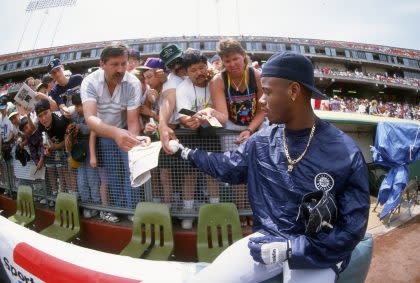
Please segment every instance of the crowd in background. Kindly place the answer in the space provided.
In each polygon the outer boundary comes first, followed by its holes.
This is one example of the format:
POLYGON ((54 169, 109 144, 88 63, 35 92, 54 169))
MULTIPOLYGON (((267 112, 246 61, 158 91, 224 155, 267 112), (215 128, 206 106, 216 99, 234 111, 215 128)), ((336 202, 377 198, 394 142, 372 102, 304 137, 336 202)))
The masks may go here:
POLYGON ((331 68, 325 67, 321 69, 315 69, 314 73, 319 75, 323 74, 335 76, 346 77, 358 79, 362 79, 379 81, 385 83, 403 84, 415 87, 420 87, 420 80, 413 78, 402 78, 395 75, 393 76, 389 76, 385 73, 366 73, 358 71, 346 71, 338 70, 331 68))
POLYGON ((319 110, 342 112, 350 112, 362 114, 366 114, 385 117, 392 117, 411 120, 420 120, 420 105, 412 105, 414 104, 385 101, 378 99, 374 99, 354 98, 335 95, 328 100, 319 102, 319 110))

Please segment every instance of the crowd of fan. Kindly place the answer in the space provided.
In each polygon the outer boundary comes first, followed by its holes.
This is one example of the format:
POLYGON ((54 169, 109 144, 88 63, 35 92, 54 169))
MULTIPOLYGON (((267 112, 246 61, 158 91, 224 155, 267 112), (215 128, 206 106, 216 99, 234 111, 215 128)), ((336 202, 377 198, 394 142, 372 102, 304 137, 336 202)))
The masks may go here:
MULTIPOLYGON (((0 87, 0 122, 1 138, 0 183, 7 184, 9 173, 14 174, 28 164, 34 168, 32 174, 45 169, 45 185, 46 193, 37 198, 41 204, 55 206, 54 197, 60 192, 75 194, 84 203, 105 207, 134 209, 137 203, 143 198, 139 189, 133 189, 128 181, 126 161, 121 160, 112 153, 120 150, 112 140, 108 145, 109 140, 100 138, 96 140, 96 132, 90 130, 84 118, 83 107, 82 82, 90 76, 102 71, 102 68, 92 68, 85 74, 73 74, 64 68, 59 59, 54 59, 48 65, 48 73, 40 78, 28 77, 23 83, 8 83, 0 87), (24 83, 35 92, 35 109, 28 109, 14 99, 24 83), (84 156, 86 152, 81 149, 82 140, 89 146, 88 157, 84 156)), ((130 50, 124 77, 138 84, 139 100, 129 102, 134 103, 142 134, 148 136, 156 136, 156 126, 159 120, 159 112, 162 99, 161 92, 165 86, 175 90, 173 81, 170 77, 171 69, 159 58, 142 59, 138 51, 130 50)), ((221 68, 221 58, 217 55, 208 59, 197 50, 190 50, 192 64, 205 62, 206 84, 221 68), (209 70, 207 79, 207 67, 209 70)), ((188 105, 193 99, 189 85, 184 91, 189 95, 177 100, 177 105, 183 105, 187 108, 196 111, 202 110, 200 104, 212 105, 209 90, 193 86, 199 97, 204 90, 204 98, 195 98, 195 105, 188 105)), ((184 173, 186 179, 192 179, 183 192, 185 213, 191 213, 194 201, 194 191, 197 173, 184 173)), ((101 219, 111 222, 118 222, 121 218, 112 212, 84 208, 83 213, 84 217, 89 218, 99 215, 101 219)), ((180 76, 171 76, 181 82, 187 77, 184 65, 180 63, 182 52, 178 47, 171 45, 178 58, 175 67, 180 76)), ((219 186, 212 177, 208 182, 209 202, 219 202, 219 186)), ((169 168, 163 168, 151 174, 160 174, 160 180, 168 184, 172 191, 171 177, 165 174, 169 168)), ((189 129, 189 124, 172 109, 174 118, 170 121, 175 127, 179 124, 189 129)), ((153 201, 161 201, 162 194, 156 190, 153 194, 153 201)), ((173 199, 165 191, 164 201, 170 205, 173 199)), ((124 160, 128 154, 121 151, 124 160)), ((240 200, 245 201, 244 191, 240 200)), ((128 219, 132 220, 133 216, 129 214, 128 219)), ((121 114, 119 119, 124 119, 121 114)))
POLYGON ((337 70, 325 67, 321 69, 315 69, 315 75, 320 75, 324 74, 327 75, 343 77, 368 80, 379 81, 383 83, 387 83, 400 84, 416 87, 420 87, 420 80, 413 78, 402 78, 395 75, 393 76, 389 76, 385 73, 366 73, 358 71, 347 71, 337 70))
POLYGON ((349 112, 379 116, 388 117, 392 117, 413 120, 420 120, 420 105, 415 105, 407 103, 393 102, 389 102, 383 101, 379 99, 370 99, 372 100, 358 98, 344 97, 334 96, 328 100, 321 102, 320 106, 320 110, 329 111, 345 112, 349 112))

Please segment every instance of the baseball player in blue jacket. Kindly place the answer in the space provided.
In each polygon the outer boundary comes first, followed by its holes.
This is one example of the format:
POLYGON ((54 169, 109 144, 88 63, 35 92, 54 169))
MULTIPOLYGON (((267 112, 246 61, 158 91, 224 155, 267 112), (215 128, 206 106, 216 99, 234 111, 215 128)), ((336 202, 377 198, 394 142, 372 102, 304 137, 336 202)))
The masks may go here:
POLYGON ((192 165, 223 182, 248 185, 248 195, 254 218, 254 233, 236 242, 219 255, 211 265, 197 274, 193 282, 260 282, 283 272, 283 282, 335 282, 338 273, 344 269, 350 260, 351 252, 363 237, 366 231, 370 204, 367 167, 361 151, 353 140, 334 126, 317 118, 311 107, 310 98, 324 99, 328 98, 314 87, 313 67, 311 61, 303 55, 286 51, 273 55, 264 66, 262 72, 262 85, 264 93, 259 102, 272 125, 253 135, 235 151, 220 153, 213 153, 181 147, 181 157, 189 160, 192 165))

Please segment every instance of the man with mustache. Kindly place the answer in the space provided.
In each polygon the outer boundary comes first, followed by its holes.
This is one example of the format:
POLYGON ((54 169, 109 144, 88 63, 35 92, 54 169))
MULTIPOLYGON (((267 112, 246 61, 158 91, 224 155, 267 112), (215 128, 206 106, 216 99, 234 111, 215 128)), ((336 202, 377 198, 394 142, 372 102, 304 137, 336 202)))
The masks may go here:
POLYGON ((127 72, 128 62, 128 48, 123 44, 115 43, 104 48, 100 57, 100 69, 92 73, 83 80, 81 88, 81 95, 84 115, 89 128, 99 136, 98 147, 99 159, 103 162, 108 178, 110 199, 111 205, 129 208, 134 208, 140 199, 139 190, 131 188, 129 177, 128 158, 127 151, 141 143, 139 138, 140 128, 137 109, 143 100, 140 81, 133 75, 127 72))

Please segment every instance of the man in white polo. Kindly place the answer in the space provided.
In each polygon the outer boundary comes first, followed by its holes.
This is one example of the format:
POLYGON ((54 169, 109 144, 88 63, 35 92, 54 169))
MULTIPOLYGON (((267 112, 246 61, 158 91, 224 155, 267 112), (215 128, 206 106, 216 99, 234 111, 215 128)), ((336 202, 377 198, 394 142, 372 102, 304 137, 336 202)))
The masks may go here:
POLYGON ((119 207, 134 208, 140 199, 139 189, 134 189, 130 186, 127 151, 141 143, 138 137, 140 130, 137 108, 144 100, 141 90, 141 84, 135 76, 127 72, 128 60, 128 49, 124 44, 115 43, 104 48, 100 57, 100 69, 92 73, 83 80, 81 87, 81 93, 84 115, 89 128, 99 136, 98 151, 99 160, 105 168, 108 179, 110 204, 119 207))

